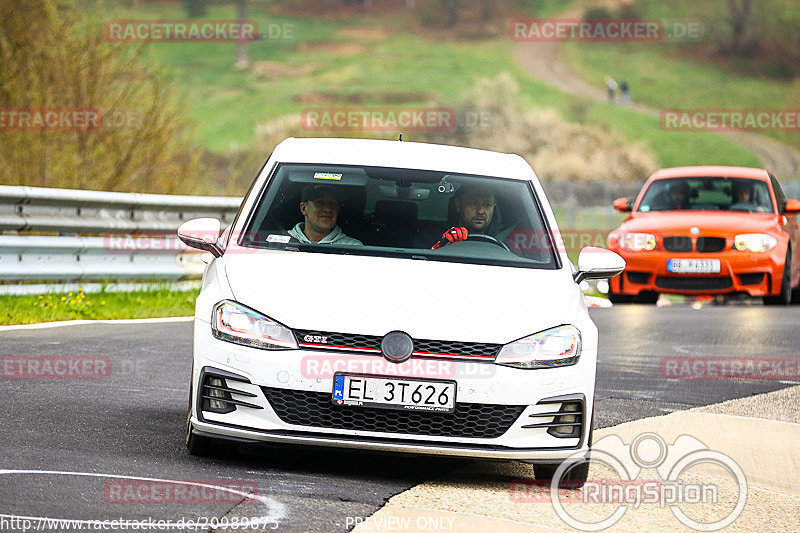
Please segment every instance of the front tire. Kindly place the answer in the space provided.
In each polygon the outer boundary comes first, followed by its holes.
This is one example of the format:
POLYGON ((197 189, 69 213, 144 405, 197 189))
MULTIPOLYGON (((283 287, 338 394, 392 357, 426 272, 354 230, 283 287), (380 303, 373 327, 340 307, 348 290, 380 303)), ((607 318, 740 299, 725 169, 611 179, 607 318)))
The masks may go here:
MULTIPOLYGON (((588 480, 590 460, 583 460, 583 461, 575 463, 566 470, 559 480, 559 488, 571 489, 576 490, 582 488, 588 480)), ((561 463, 548 463, 544 464, 533 464, 534 476, 537 481, 551 481, 561 463)))
MULTIPOLYGON (((765 296, 763 299, 765 305, 778 305, 782 306, 789 305, 794 298, 794 295, 791 286, 791 274, 792 270, 791 255, 791 250, 788 248, 784 265, 780 293, 775 296, 765 296)), ((798 291, 800 291, 800 287, 798 287, 798 291)))
POLYGON ((610 302, 614 304, 626 304, 633 303, 635 297, 634 295, 620 294, 613 292, 612 286, 609 281, 609 287, 607 295, 610 302))

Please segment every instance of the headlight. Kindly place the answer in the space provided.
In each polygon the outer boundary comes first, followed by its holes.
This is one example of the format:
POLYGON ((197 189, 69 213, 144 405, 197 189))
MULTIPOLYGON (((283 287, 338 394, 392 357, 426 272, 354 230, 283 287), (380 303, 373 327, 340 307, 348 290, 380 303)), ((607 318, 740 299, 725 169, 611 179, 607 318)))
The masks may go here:
POLYGON ((627 233, 619 236, 618 241, 620 247, 626 250, 638 252, 639 251, 650 251, 656 249, 656 239, 654 235, 646 233, 627 233))
POLYGON ((528 369, 564 366, 575 364, 580 357, 581 343, 580 331, 576 327, 569 325, 563 325, 534 334, 506 345, 502 348, 495 361, 496 364, 528 369))
POLYGON ((212 332, 214 337, 225 341, 268 350, 299 349, 291 330, 267 317, 236 302, 225 300, 217 304, 213 309, 212 324, 212 332))
POLYGON ((777 239, 769 235, 761 234, 744 234, 735 236, 734 243, 734 249, 744 252, 763 252, 773 249, 777 244, 777 239))

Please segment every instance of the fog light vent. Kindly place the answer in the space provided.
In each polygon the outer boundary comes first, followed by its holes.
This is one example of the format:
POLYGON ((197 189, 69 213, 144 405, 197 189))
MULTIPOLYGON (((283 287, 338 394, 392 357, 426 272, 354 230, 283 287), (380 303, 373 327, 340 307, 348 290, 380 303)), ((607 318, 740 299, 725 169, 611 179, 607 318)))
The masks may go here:
POLYGON ((539 404, 545 404, 560 405, 556 410, 549 410, 546 412, 529 414, 529 416, 534 423, 521 426, 524 428, 547 428, 547 433, 558 438, 580 438, 583 432, 584 410, 584 402, 582 398, 554 398, 552 399, 542 400, 539 404))
POLYGON ((206 373, 203 378, 201 393, 201 407, 203 411, 224 414, 232 412, 236 410, 237 406, 242 406, 257 409, 264 409, 261 406, 240 400, 233 397, 235 395, 246 397, 256 397, 256 394, 235 389, 228 385, 225 377, 220 376, 210 373, 206 373))

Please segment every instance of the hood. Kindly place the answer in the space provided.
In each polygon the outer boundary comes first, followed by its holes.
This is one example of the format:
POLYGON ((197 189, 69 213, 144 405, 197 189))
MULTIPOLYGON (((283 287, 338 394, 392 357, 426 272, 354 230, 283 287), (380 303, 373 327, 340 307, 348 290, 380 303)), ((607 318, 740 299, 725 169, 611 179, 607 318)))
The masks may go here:
POLYGON ((224 255, 224 266, 232 292, 238 301, 294 329, 300 329, 382 336, 393 330, 401 330, 418 339, 495 343, 506 343, 553 326, 573 322, 582 307, 578 289, 568 270, 544 270, 338 254, 261 250, 250 253, 224 255))
POLYGON ((771 213, 752 213, 729 211, 667 211, 661 212, 634 213, 631 218, 623 223, 620 227, 620 231, 636 232, 688 234, 690 228, 695 227, 700 228, 700 235, 711 233, 729 235, 740 233, 749 233, 764 232, 778 227, 776 215, 771 213))

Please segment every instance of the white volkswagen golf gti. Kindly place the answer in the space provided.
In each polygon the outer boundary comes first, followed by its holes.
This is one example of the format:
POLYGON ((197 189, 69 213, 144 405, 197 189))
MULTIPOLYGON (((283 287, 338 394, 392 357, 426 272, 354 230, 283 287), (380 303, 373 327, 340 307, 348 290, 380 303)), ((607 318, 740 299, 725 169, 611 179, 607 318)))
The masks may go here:
MULTIPOLYGON (((194 353, 186 444, 193 455, 217 452, 224 441, 284 443, 525 461, 533 464, 535 477, 549 478, 564 459, 587 454, 591 444, 598 333, 588 313, 579 286, 581 279, 613 277, 625 267, 622 258, 598 247, 582 249, 576 270, 558 243, 556 221, 532 168, 519 156, 457 147, 395 141, 291 138, 281 143, 269 158, 247 194, 233 224, 220 235, 220 221, 207 218, 188 221, 177 232, 186 244, 209 252, 194 320, 194 353)), ((579 484, 586 478, 589 463, 577 461, 563 478, 579 484)))

